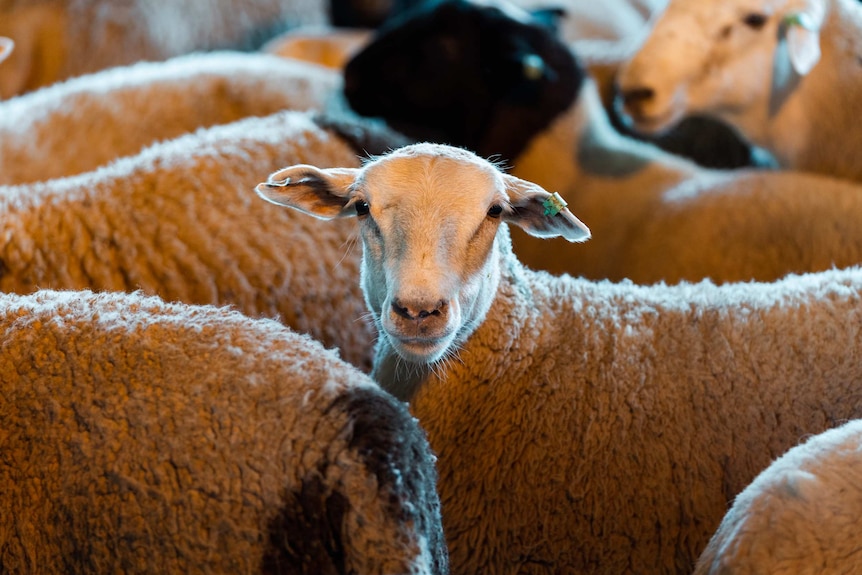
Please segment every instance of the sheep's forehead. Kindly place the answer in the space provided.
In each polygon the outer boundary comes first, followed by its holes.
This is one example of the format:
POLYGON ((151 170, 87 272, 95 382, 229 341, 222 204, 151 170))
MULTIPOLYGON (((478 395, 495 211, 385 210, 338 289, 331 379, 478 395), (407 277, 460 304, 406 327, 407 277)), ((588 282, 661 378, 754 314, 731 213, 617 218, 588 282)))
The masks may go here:
POLYGON ((454 158, 443 154, 420 154, 387 156, 368 165, 364 171, 361 188, 371 206, 375 220, 382 224, 388 222, 400 228, 414 228, 429 222, 441 227, 470 230, 474 229, 477 222, 484 218, 490 205, 496 201, 504 200, 501 174, 493 165, 479 158, 466 155, 454 158))

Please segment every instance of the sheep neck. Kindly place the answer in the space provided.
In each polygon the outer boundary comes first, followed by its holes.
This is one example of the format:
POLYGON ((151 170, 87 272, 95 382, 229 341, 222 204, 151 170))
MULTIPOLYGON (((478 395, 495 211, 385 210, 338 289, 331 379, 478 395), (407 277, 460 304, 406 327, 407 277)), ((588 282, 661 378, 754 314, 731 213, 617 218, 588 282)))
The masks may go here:
POLYGON ((377 345, 373 369, 371 373, 372 378, 379 383, 381 387, 402 401, 410 401, 416 392, 428 378, 432 372, 432 366, 421 364, 409 363, 402 359, 385 340, 382 335, 377 345))
POLYGON ((689 161, 668 154, 655 147, 618 134, 611 125, 593 84, 583 87, 578 101, 546 134, 534 139, 530 149, 520 157, 513 170, 516 176, 535 182, 550 191, 557 191, 568 201, 570 210, 590 227, 595 239, 577 247, 576 264, 564 256, 553 260, 546 255, 553 245, 544 240, 520 234, 515 235, 515 251, 524 262, 542 262, 541 267, 553 273, 571 272, 575 268, 579 274, 594 278, 616 278, 617 264, 605 254, 623 252, 630 232, 639 228, 666 192, 680 182, 701 173, 701 169, 689 161))
POLYGON ((555 121, 546 133, 535 138, 516 162, 514 171, 518 176, 535 182, 549 190, 558 191, 569 199, 593 189, 608 191, 621 182, 628 185, 633 177, 679 180, 684 176, 693 174, 696 168, 692 163, 663 152, 654 146, 621 135, 611 125, 593 81, 585 81, 575 103, 555 121))

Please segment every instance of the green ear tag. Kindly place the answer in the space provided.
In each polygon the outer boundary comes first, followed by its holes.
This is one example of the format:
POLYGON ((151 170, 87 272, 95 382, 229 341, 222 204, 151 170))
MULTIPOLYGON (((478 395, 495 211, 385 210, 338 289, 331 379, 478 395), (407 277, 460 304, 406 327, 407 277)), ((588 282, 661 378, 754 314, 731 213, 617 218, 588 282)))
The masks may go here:
POLYGON ((556 192, 555 192, 543 202, 544 212, 544 216, 555 216, 567 206, 567 202, 556 192))
POLYGON ((798 26, 807 30, 815 30, 815 27, 811 19, 806 13, 800 12, 795 12, 787 15, 783 18, 783 23, 787 26, 798 26))

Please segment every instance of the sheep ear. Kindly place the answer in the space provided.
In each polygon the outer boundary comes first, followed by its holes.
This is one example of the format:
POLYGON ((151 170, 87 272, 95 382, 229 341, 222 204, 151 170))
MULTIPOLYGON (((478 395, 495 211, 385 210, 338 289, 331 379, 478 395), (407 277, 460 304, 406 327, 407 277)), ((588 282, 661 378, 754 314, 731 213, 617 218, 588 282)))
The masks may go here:
POLYGON ((818 2, 809 2, 805 10, 791 12, 784 16, 782 23, 785 30, 785 36, 787 44, 787 51, 790 62, 795 72, 801 76, 808 74, 818 62, 821 56, 820 45, 820 29, 823 17, 823 5, 818 2))
POLYGON ((0 62, 9 58, 8 62, 3 63, 0 73, 0 98, 10 98, 24 92, 30 79, 34 74, 33 63, 36 59, 31 57, 30 46, 33 42, 32 38, 26 37, 15 42, 11 39, 2 37, 3 44, 0 48, 0 62), (15 47, 15 56, 11 55, 15 47))
POLYGON ((4 37, 0 37, 0 63, 7 58, 14 48, 14 41, 9 38, 4 37))
POLYGON ((537 185, 510 175, 504 175, 511 211, 504 213, 504 220, 519 226, 529 234, 541 238, 562 237, 571 242, 582 242, 590 238, 590 229, 567 209, 565 200, 558 194, 552 194, 537 185))
POLYGON ((0 46, 0 60, 9 57, 0 70, 0 97, 11 97, 57 79, 66 55, 65 20, 65 10, 59 6, 47 6, 42 4, 13 10, 3 28, 4 33, 14 37, 14 55, 10 46, 5 50, 0 46))
POLYGON ((275 204, 296 209, 307 214, 326 220, 354 215, 356 210, 350 209, 352 188, 359 170, 355 168, 338 168, 322 169, 308 165, 296 165, 278 171, 270 175, 267 181, 256 186, 255 191, 264 199, 275 204))

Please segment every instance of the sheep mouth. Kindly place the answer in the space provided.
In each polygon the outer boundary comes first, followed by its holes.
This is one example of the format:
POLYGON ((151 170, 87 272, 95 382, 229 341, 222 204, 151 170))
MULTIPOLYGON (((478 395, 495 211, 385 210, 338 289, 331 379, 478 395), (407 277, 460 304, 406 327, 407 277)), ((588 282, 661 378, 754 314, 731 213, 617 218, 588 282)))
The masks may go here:
POLYGON ((646 135, 656 136, 668 131, 679 122, 683 115, 673 108, 670 108, 658 113, 651 113, 646 111, 641 107, 625 105, 619 96, 614 101, 614 106, 616 114, 622 121, 626 128, 638 133, 646 135))
POLYGON ((444 357, 452 344, 453 336, 449 335, 439 337, 429 338, 400 337, 393 334, 387 333, 387 337, 397 353, 406 360, 413 363, 432 364, 444 357))
POLYGON ((679 115, 670 110, 664 113, 656 115, 636 114, 627 113, 624 115, 630 128, 639 133, 646 135, 656 136, 666 132, 674 126, 679 121, 679 115))

